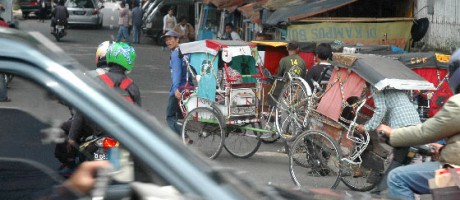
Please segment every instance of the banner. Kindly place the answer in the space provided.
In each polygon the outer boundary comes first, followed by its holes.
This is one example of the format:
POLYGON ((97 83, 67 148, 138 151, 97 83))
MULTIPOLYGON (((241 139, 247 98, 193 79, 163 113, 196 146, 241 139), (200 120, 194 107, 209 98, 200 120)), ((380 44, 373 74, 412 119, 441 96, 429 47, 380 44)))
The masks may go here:
POLYGON ((410 38, 410 32, 412 24, 412 21, 399 21, 397 22, 367 23, 354 23, 350 22, 344 23, 323 23, 301 24, 292 25, 288 26, 287 35, 287 40, 295 40, 300 42, 309 41, 317 42, 338 40, 350 44, 377 45, 394 45, 399 47, 405 49, 410 38))

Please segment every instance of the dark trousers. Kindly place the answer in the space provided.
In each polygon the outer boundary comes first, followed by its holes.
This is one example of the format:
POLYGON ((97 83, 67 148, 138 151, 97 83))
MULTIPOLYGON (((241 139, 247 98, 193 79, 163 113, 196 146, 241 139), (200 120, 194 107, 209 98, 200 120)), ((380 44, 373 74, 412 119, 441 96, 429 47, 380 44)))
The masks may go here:
POLYGON ((2 101, 6 101, 8 99, 7 92, 7 85, 6 76, 8 75, 1 73, 0 74, 0 102, 2 101))
POLYGON ((166 113, 167 115, 166 119, 169 127, 174 131, 180 136, 181 136, 181 131, 182 127, 177 124, 178 119, 179 119, 183 118, 178 102, 178 100, 174 97, 176 96, 170 96, 168 100, 168 104, 166 113))

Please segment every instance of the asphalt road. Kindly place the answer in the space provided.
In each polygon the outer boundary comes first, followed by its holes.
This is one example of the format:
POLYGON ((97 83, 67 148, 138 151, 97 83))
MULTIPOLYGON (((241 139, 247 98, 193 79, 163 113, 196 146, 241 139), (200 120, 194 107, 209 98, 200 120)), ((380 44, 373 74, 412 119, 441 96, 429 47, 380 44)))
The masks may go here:
MULTIPOLYGON (((140 88, 142 96, 142 108, 154 116, 167 128, 165 114, 170 83, 169 58, 169 51, 163 51, 160 46, 155 45, 152 39, 145 37, 141 37, 141 44, 134 45, 137 55, 134 69, 129 75, 136 83, 140 88)), ((246 159, 238 159, 233 157, 224 150, 221 154, 215 161, 224 166, 230 167, 238 171, 241 175, 258 184, 271 184, 291 188, 295 186, 289 175, 288 158, 286 154, 277 152, 282 148, 282 144, 280 142, 272 144, 263 144, 259 150, 253 157, 246 159)), ((105 7, 102 11, 104 14, 104 27, 101 29, 95 29, 88 27, 73 27, 68 31, 68 35, 61 40, 57 45, 89 69, 95 69, 95 54, 98 44, 104 41, 114 39, 118 31, 117 24, 118 21, 117 12, 113 3, 106 3, 105 7)), ((38 31, 50 39, 54 41, 54 36, 50 34, 50 20, 46 20, 45 23, 38 22, 38 20, 33 18, 25 20, 19 17, 19 29, 26 31, 38 31)), ((22 90, 9 90, 11 96, 19 96, 22 90)), ((349 190, 342 182, 337 189, 349 190)))

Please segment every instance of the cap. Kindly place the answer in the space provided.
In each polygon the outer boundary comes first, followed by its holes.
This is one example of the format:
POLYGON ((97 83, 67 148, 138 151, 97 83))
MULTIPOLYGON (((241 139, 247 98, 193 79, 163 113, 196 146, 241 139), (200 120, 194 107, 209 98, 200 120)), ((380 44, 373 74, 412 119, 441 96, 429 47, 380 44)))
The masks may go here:
POLYGON ((178 38, 179 36, 180 35, 176 32, 172 30, 169 31, 160 38, 170 37, 174 37, 178 38))
POLYGON ((295 50, 299 48, 299 46, 298 42, 294 41, 292 41, 288 43, 287 48, 289 50, 295 50))

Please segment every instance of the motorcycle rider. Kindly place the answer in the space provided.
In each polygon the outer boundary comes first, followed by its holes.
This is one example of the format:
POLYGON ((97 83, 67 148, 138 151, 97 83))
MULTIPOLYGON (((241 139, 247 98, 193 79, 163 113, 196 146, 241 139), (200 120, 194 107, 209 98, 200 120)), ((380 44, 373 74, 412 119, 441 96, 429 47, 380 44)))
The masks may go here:
POLYGON ((428 180, 434 178, 435 172, 438 169, 445 163, 460 165, 460 125, 460 118, 458 117, 460 113, 460 49, 452 54, 449 68, 450 74, 449 85, 452 91, 455 95, 448 100, 437 114, 423 123, 418 125, 394 129, 384 125, 380 125, 377 130, 385 133, 389 138, 389 142, 392 146, 401 147, 424 144, 437 141, 441 139, 447 138, 446 146, 437 146, 437 151, 440 154, 439 161, 421 163, 403 166, 396 168, 389 173, 387 183, 390 197, 401 199, 415 199, 414 193, 421 194, 429 194, 430 190, 428 180))
MULTIPOLYGON (((99 80, 100 80, 112 87, 118 87, 122 90, 117 90, 129 101, 141 106, 141 97, 138 86, 126 75, 126 71, 132 70, 136 56, 134 48, 126 43, 121 42, 117 43, 113 43, 109 48, 105 58, 108 65, 107 71, 103 70, 97 70, 99 80)), ((103 130, 95 126, 80 113, 78 111, 73 118, 71 127, 69 133, 69 145, 76 145, 77 141, 84 134, 82 130, 83 126, 86 125, 92 128, 92 135, 99 135, 103 133, 103 130)), ((103 62, 103 59, 98 59, 102 62, 103 62)))
POLYGON ((64 35, 68 34, 67 33, 67 20, 69 17, 69 13, 66 7, 64 6, 65 0, 59 0, 58 4, 55 8, 52 13, 53 18, 51 21, 51 34, 54 34, 55 32, 55 27, 58 20, 60 20, 64 22, 64 35))
MULTIPOLYGON (((96 53, 96 61, 98 68, 87 73, 90 76, 101 82, 117 89, 117 91, 129 101, 141 106, 141 97, 138 86, 126 75, 128 71, 132 70, 136 56, 134 48, 123 42, 115 43, 106 41, 100 44, 96 53)), ((79 146, 80 139, 93 135, 98 136, 105 134, 103 130, 88 119, 79 112, 76 112, 71 121, 68 137, 67 152, 75 157, 76 151, 79 146)))

